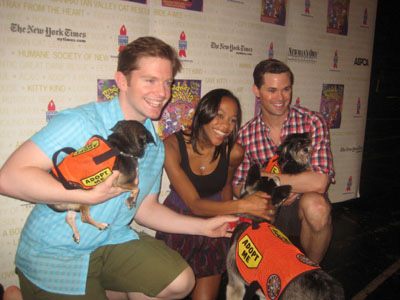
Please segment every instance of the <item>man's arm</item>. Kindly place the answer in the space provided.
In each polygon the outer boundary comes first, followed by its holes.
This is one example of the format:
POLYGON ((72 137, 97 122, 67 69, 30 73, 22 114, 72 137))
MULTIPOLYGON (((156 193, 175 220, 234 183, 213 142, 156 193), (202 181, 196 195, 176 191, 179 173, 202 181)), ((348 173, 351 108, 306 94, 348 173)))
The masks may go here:
POLYGON ((286 174, 273 174, 263 173, 263 175, 270 177, 276 176, 280 178, 281 185, 292 185, 292 192, 301 194, 303 193, 310 192, 325 193, 330 183, 330 177, 326 174, 310 171, 306 171, 299 174, 294 175, 286 174))
POLYGON ((139 224, 145 226, 154 230, 172 233, 183 234, 202 235, 212 237, 227 237, 231 236, 229 222, 236 222, 238 218, 230 215, 220 216, 205 219, 183 215, 175 212, 158 202, 158 194, 149 194, 142 202, 135 216, 135 221, 139 224))
POLYGON ((119 172, 112 174, 107 180, 88 191, 82 189, 66 190, 61 183, 56 180, 48 173, 52 166, 52 160, 33 142, 29 139, 15 151, 8 159, 0 170, 0 193, 12 197, 26 201, 37 203, 53 204, 60 203, 76 203, 93 205, 103 202, 122 193, 127 190, 112 186, 119 172))

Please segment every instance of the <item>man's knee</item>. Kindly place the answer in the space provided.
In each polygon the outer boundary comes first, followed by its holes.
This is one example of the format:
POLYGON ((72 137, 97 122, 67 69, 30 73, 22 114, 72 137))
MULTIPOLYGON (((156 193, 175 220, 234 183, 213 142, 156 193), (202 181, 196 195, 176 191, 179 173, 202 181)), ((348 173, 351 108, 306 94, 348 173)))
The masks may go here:
POLYGON ((331 205, 329 201, 325 195, 317 193, 312 192, 310 193, 304 193, 300 201, 300 219, 305 220, 312 226, 313 230, 318 231, 322 230, 331 224, 331 205))
POLYGON ((185 297, 191 292, 194 287, 195 283, 195 277, 193 271, 189 266, 184 271, 168 285, 157 297, 168 299, 180 299, 185 297))

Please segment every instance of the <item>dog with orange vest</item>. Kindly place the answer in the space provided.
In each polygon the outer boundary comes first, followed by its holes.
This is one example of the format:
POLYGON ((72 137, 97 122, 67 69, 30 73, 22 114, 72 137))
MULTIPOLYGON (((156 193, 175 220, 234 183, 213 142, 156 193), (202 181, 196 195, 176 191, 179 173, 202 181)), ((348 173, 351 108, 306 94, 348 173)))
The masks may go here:
MULTIPOLYGON (((137 185, 138 165, 138 159, 143 157, 147 143, 154 143, 154 139, 150 132, 140 122, 132 120, 124 120, 119 122, 111 129, 113 132, 106 140, 99 136, 94 136, 88 140, 86 144, 83 148, 76 150, 72 148, 63 148, 53 154, 53 167, 51 171, 52 175, 63 184, 66 189, 92 189, 111 175, 113 170, 119 170, 120 174, 114 184, 114 185, 133 191, 127 201, 127 206, 131 209, 135 204, 139 189, 137 185), (64 153, 69 154, 57 165, 57 158, 59 154, 64 153)), ((76 212, 80 212, 82 222, 89 223, 101 230, 107 229, 108 224, 95 221, 90 214, 90 206, 81 204, 50 204, 49 207, 55 211, 60 212, 68 211, 66 220, 73 232, 73 239, 78 244, 80 240, 80 236, 75 222, 76 212)))
MULTIPOLYGON (((251 300, 256 293, 261 299, 276 300, 344 300, 344 293, 342 285, 307 257, 277 228, 265 220, 254 216, 242 215, 232 234, 231 244, 227 257, 227 265, 228 283, 226 291, 226 299, 233 300, 251 300)), ((289 135, 286 139, 278 148, 275 155, 264 169, 266 173, 276 174, 281 173, 295 174, 305 171, 308 167, 311 154, 311 140, 307 133, 289 135)), ((244 193, 242 197, 257 191, 262 191, 269 194, 274 205, 278 209, 291 192, 291 186, 287 185, 281 186, 278 177, 269 178, 261 175, 261 171, 258 165, 252 165, 249 170, 246 180, 244 193)))

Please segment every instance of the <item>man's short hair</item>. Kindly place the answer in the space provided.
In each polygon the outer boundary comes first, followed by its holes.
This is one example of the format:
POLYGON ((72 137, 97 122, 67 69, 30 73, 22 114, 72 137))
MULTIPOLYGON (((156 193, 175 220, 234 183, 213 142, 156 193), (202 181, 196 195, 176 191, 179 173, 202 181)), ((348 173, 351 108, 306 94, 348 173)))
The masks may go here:
POLYGON ((257 64, 254 70, 253 75, 254 83, 259 89, 264 83, 263 76, 265 73, 280 74, 288 72, 289 73, 291 85, 293 86, 294 80, 294 76, 292 72, 288 66, 284 63, 276 59, 266 59, 268 60, 264 60, 257 64))
POLYGON ((128 77, 132 71, 138 69, 138 64, 139 60, 143 57, 155 57, 162 58, 166 59, 170 61, 172 65, 173 77, 181 70, 182 66, 180 61, 176 52, 172 47, 161 40, 157 38, 148 36, 149 37, 141 37, 133 41, 124 47, 119 54, 118 59, 118 64, 117 71, 121 72, 128 77))

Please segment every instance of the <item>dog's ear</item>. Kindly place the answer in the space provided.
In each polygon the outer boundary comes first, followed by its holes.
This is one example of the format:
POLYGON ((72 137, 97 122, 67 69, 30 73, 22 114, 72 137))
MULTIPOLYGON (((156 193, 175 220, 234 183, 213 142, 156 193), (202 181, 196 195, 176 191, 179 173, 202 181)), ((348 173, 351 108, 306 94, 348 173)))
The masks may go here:
POLYGON ((155 141, 151 133, 146 129, 143 136, 143 140, 147 143, 151 143, 155 144, 155 141))
POLYGON ((259 180, 261 176, 260 169, 260 168, 256 163, 249 168, 246 180, 245 186, 251 186, 259 180))
POLYGON ((120 130, 122 126, 123 125, 121 125, 123 121, 118 121, 111 129, 111 131, 116 132, 120 130))

